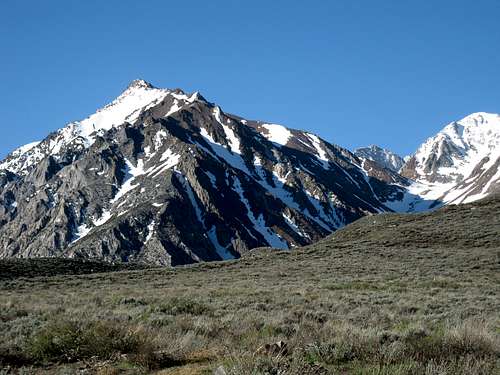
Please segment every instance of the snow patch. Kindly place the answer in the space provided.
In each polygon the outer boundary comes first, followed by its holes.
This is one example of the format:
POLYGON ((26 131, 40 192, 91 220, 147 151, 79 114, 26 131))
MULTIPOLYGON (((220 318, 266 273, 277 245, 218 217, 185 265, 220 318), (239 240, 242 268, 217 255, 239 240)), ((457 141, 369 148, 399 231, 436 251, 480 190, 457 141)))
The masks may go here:
POLYGON ((242 171, 251 176, 251 174, 246 165, 243 159, 239 153, 235 153, 230 151, 223 145, 215 141, 205 128, 201 128, 200 133, 205 140, 209 143, 213 152, 211 152, 201 145, 200 146, 212 155, 216 154, 219 158, 223 160, 233 167, 242 171))
POLYGON ((159 175, 167 170, 172 168, 178 164, 181 156, 182 155, 176 154, 169 149, 167 149, 162 155, 160 159, 161 164, 147 169, 146 173, 148 176, 152 176, 153 178, 159 175))
POLYGON ((110 211, 104 211, 99 219, 95 220, 94 223, 95 226, 100 226, 104 224, 111 219, 112 215, 110 211))
POLYGON ((129 192, 140 185, 138 184, 133 184, 134 179, 139 176, 145 174, 144 168, 144 164, 142 159, 137 159, 137 166, 135 166, 127 159, 125 159, 126 167, 122 170, 125 174, 124 180, 119 190, 111 201, 110 203, 113 204, 129 192))
POLYGON ((76 242, 82 238, 88 235, 92 228, 92 227, 87 226, 84 222, 84 224, 79 225, 76 229, 73 235, 73 239, 71 243, 75 243, 76 242))
POLYGON ((244 195, 244 191, 242 187, 239 179, 235 176, 233 183, 233 189, 237 192, 240 197, 240 199, 247 209, 247 213, 248 217, 253 224, 253 226, 265 239, 269 246, 276 248, 285 249, 289 249, 288 243, 281 238, 281 237, 268 227, 266 223, 262 213, 255 217, 255 214, 253 212, 247 199, 244 195))
POLYGON ((147 227, 148 233, 144 244, 147 244, 152 237, 154 233, 154 228, 156 224, 154 218, 147 227))
POLYGON ((283 146, 287 144, 289 140, 292 136, 292 133, 285 127, 281 125, 275 124, 263 124, 262 127, 267 130, 267 133, 262 133, 266 138, 272 142, 283 146))
POLYGON ((307 133, 307 135, 312 142, 313 145, 317 153, 317 156, 323 163, 324 166, 326 162, 326 167, 328 164, 329 160, 326 152, 321 145, 321 143, 320 138, 313 134, 307 133))
POLYGON ((293 221, 292 217, 283 212, 282 215, 282 216, 287 224, 288 224, 290 228, 300 236, 304 238, 306 238, 310 240, 310 236, 299 228, 297 224, 293 221))

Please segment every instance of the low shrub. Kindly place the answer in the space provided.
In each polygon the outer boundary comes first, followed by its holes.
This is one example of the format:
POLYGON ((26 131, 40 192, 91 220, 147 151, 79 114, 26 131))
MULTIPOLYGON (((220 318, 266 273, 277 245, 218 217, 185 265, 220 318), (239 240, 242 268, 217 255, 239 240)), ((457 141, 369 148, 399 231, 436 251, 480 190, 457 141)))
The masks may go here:
POLYGON ((165 314, 174 315, 188 314, 195 315, 203 315, 210 312, 210 308, 205 304, 191 299, 185 298, 176 297, 171 299, 160 304, 152 309, 156 312, 160 312, 165 314))
POLYGON ((54 361, 71 362, 92 357, 103 359, 108 359, 113 355, 119 353, 140 353, 149 349, 145 333, 118 325, 109 321, 87 322, 64 321, 60 322, 51 322, 34 334, 27 343, 25 352, 30 357, 39 362, 54 361))

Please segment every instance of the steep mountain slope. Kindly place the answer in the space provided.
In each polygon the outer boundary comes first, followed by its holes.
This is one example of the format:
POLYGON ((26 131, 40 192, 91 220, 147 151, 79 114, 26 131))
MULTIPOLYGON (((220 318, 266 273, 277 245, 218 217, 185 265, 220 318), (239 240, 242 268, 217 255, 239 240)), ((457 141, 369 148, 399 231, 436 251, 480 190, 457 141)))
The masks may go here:
POLYGON ((368 147, 357 148, 354 152, 358 157, 368 159, 374 161, 378 163, 385 168, 390 170, 394 172, 398 172, 405 163, 404 159, 398 155, 388 150, 375 145, 372 145, 368 147))
POLYGON ((415 193, 430 200, 436 200, 442 203, 462 203, 471 202, 487 196, 499 190, 500 186, 500 115, 485 113, 474 113, 461 120, 449 124, 435 136, 428 139, 405 164, 401 171, 402 175, 417 182, 412 188, 415 193))
POLYGON ((234 258, 252 248, 263 246, 286 248, 308 244, 365 215, 391 210, 381 201, 403 198, 406 179, 367 160, 362 160, 343 148, 330 144, 310 133, 288 129, 279 125, 246 120, 226 113, 197 93, 188 95, 180 90, 158 89, 143 81, 134 81, 116 100, 83 121, 71 123, 41 141, 16 150, 0 164, 0 257, 31 257, 48 256, 85 257, 175 265, 200 261, 234 258))

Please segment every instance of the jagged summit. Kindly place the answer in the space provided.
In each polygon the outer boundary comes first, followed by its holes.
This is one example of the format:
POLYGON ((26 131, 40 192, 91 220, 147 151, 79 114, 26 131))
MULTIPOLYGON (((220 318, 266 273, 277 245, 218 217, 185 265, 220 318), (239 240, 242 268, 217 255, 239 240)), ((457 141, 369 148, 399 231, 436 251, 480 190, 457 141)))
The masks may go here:
POLYGON ((170 89, 160 88, 154 85, 149 82, 142 79, 133 79, 124 91, 115 101, 121 97, 124 96, 130 95, 131 93, 144 92, 158 91, 177 97, 177 99, 187 98, 191 98, 191 101, 196 100, 200 100, 207 101, 198 91, 191 93, 189 93, 180 88, 176 88, 170 89))
POLYGON ((134 123, 143 111, 158 105, 163 102, 165 107, 169 108, 165 116, 168 116, 191 104, 196 101, 206 101, 199 93, 187 94, 179 89, 160 89, 143 80, 134 80, 129 85, 126 90, 110 103, 83 120, 72 122, 55 132, 52 136, 41 142, 34 142, 17 149, 7 156, 5 160, 0 163, 0 169, 7 169, 14 173, 25 174, 37 163, 49 155, 57 157, 68 147, 76 145, 81 148, 88 148, 94 143, 97 137, 115 127, 128 123, 134 123))
POLYGON ((469 202, 485 196, 497 190, 500 177, 500 115, 491 113, 477 112, 447 125, 438 133, 424 142, 406 163, 401 171, 403 175, 417 181, 438 199, 444 202, 453 203, 469 202))
POLYGON ((150 83, 142 79, 135 79, 131 81, 127 87, 127 89, 136 88, 143 88, 149 89, 153 89, 157 88, 150 83))

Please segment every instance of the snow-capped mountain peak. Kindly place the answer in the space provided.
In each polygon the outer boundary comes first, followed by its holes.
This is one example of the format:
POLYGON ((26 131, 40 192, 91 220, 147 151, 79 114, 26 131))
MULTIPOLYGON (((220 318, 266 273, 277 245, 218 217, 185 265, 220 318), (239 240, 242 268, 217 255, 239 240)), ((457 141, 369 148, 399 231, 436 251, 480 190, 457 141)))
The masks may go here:
POLYGON ((500 115, 482 112, 478 112, 446 125, 440 132, 426 140, 406 163, 402 170, 402 174, 423 184, 430 184, 434 186, 432 190, 441 192, 439 199, 445 202, 451 202, 458 203, 478 199, 488 193, 494 188, 499 177, 497 172, 500 159, 500 115))
POLYGON ((110 103, 92 115, 79 122, 74 122, 75 126, 78 130, 78 135, 88 138, 97 131, 102 130, 109 130, 114 126, 123 124, 125 122, 132 122, 135 120, 134 115, 138 115, 139 111, 156 104, 167 96, 170 92, 169 90, 159 89, 155 88, 150 84, 142 80, 134 80, 123 93, 110 103))
POLYGON ((500 121, 500 114, 483 112, 477 112, 469 115, 465 117, 461 120, 459 122, 464 125, 467 126, 475 125, 476 126, 478 125, 492 123, 500 121))
POLYGON ((84 148, 88 148, 94 143, 97 136, 114 127, 127 123, 133 123, 141 113, 163 101, 167 102, 170 107, 165 116, 169 116, 183 107, 196 101, 205 99, 197 92, 188 95, 181 90, 160 89, 141 79, 137 79, 132 81, 122 93, 110 103, 83 120, 72 122, 63 128, 58 130, 49 138, 42 142, 34 142, 19 148, 9 155, 0 165, 0 170, 5 169, 18 174, 24 174, 35 164, 48 155, 57 157, 65 147, 75 143, 84 148))
POLYGON ((155 87, 150 83, 142 79, 135 79, 131 81, 127 88, 127 89, 138 88, 154 89, 157 87, 155 87))
POLYGON ((500 148, 500 115, 480 112, 469 115, 461 120, 453 122, 444 127, 438 134, 426 140, 413 156, 415 165, 415 178, 432 182, 458 182, 468 176, 479 162, 487 157, 491 157, 491 153, 500 148))
POLYGON ((380 147, 376 145, 371 145, 371 146, 359 148, 355 150, 355 154, 359 157, 367 159, 374 161, 378 163, 382 166, 391 170, 395 172, 398 172, 404 164, 403 158, 389 150, 380 147))

